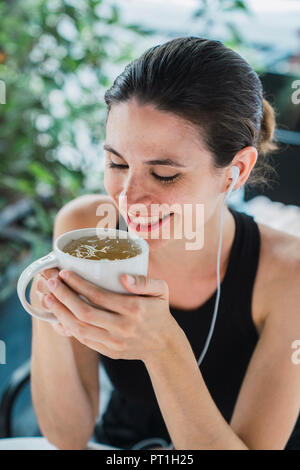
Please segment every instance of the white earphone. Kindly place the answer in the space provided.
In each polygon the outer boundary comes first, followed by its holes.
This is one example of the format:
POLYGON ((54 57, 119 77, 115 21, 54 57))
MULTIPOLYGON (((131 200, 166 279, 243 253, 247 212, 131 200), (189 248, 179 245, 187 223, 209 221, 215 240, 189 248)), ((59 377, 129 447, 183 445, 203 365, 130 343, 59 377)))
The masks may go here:
MULTIPOLYGON (((240 170, 238 166, 235 165, 230 168, 231 175, 233 179, 233 189, 235 185, 240 174, 240 170)), ((226 198, 227 197, 228 197, 231 192, 230 188, 229 187, 226 198), (229 195, 228 193, 229 191, 229 195)))
MULTIPOLYGON (((220 297, 221 290, 220 275, 220 263, 222 243, 223 225, 223 211, 226 200, 228 199, 236 184, 239 176, 240 172, 239 168, 235 165, 230 168, 230 172, 232 177, 232 181, 229 187, 223 200, 220 212, 219 237, 219 243, 217 257, 217 292, 215 304, 214 311, 209 332, 202 352, 200 357, 198 361, 198 365, 200 366, 208 349, 213 332, 216 320, 218 309, 220 297)), ((162 441, 162 445, 165 446, 165 441, 159 438, 151 438, 139 442, 131 448, 137 450, 146 445, 156 444, 162 441)), ((165 449, 170 450, 174 448, 172 441, 169 446, 165 449)))

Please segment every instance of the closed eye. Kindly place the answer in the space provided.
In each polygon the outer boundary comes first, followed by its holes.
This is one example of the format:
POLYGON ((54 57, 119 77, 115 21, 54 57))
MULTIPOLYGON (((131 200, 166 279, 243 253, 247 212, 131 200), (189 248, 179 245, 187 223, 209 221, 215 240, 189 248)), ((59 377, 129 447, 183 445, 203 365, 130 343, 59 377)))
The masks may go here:
MULTIPOLYGON (((158 180, 162 182, 163 183, 171 183, 177 178, 180 176, 180 173, 170 176, 160 176, 155 173, 152 172, 151 174, 158 180)), ((126 169, 129 167, 126 165, 115 164, 111 160, 108 164, 110 168, 118 169, 123 170, 121 169, 126 169)))

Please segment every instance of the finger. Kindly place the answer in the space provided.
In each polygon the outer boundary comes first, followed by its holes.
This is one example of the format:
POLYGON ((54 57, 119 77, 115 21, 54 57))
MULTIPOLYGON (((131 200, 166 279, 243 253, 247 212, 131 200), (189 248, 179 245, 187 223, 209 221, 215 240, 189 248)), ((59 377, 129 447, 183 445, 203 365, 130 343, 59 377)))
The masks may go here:
POLYGON ((37 277, 37 279, 36 288, 39 293, 48 293, 49 291, 49 289, 47 285, 47 281, 42 275, 38 274, 37 277))
POLYGON ((39 292, 37 292, 37 293, 40 303, 41 306, 44 311, 49 311, 49 310, 46 304, 45 303, 45 295, 47 295, 47 292, 46 294, 39 292))
POLYGON ((54 330, 60 335, 63 336, 71 336, 73 335, 69 332, 67 332, 63 325, 61 323, 57 323, 52 325, 54 330))
POLYGON ((108 347, 116 350, 120 349, 120 343, 117 339, 112 338, 108 331, 81 321, 76 318, 64 305, 51 294, 48 294, 45 300, 51 308, 51 312, 55 315, 59 323, 61 323, 66 331, 68 331, 77 339, 85 345, 85 341, 99 342, 103 343, 108 347))
POLYGON ((77 340, 89 348, 94 350, 105 356, 106 356, 112 359, 122 359, 122 352, 108 347, 102 343, 88 340, 80 341, 80 339, 77 340))
POLYGON ((147 295, 165 298, 168 298, 168 284, 163 280, 150 278, 142 275, 129 275, 123 274, 121 278, 124 285, 129 291, 141 295, 147 295))
MULTIPOLYGON (((49 281, 48 282, 50 290, 55 297, 57 299, 64 305, 80 320, 95 326, 109 330, 118 330, 121 326, 122 322, 121 315, 115 312, 108 312, 99 308, 92 307, 79 297, 79 295, 58 279, 55 279, 55 285, 51 285, 49 281)), ((52 284, 54 280, 52 279, 52 284)))
MULTIPOLYGON (((49 288, 47 284, 48 279, 53 278, 57 278, 58 276, 59 270, 56 268, 52 268, 39 272, 37 275, 37 281, 36 288, 38 293, 46 294, 50 292, 49 288)), ((42 296, 39 295, 40 300, 42 303, 42 296)))
POLYGON ((43 278, 48 279, 52 277, 57 277, 59 273, 59 269, 57 268, 51 268, 44 270, 39 273, 43 278))
POLYGON ((44 300, 46 295, 50 292, 49 288, 47 284, 47 281, 39 272, 36 276, 36 281, 37 279, 36 286, 36 294, 39 300, 40 304, 41 307, 43 311, 49 312, 49 310, 44 300))
POLYGON ((100 306, 107 310, 122 313, 126 313, 131 311, 133 299, 132 296, 116 293, 98 286, 84 279, 80 276, 72 271, 63 270, 59 272, 59 276, 63 279, 66 284, 79 294, 83 295, 92 303, 97 306, 100 306))

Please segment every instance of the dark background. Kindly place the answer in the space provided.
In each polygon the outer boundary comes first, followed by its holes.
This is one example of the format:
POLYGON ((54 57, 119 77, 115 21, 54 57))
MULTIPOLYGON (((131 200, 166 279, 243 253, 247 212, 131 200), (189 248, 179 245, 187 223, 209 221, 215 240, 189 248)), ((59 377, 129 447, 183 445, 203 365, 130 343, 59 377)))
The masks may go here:
POLYGON ((300 172, 300 105, 293 104, 291 100, 291 95, 296 90, 292 88, 292 83, 299 78, 295 76, 273 73, 266 73, 260 76, 267 100, 275 107, 277 115, 277 122, 276 139, 280 149, 272 154, 271 159, 277 172, 277 181, 272 183, 272 187, 261 190, 257 188, 246 188, 245 197, 247 201, 258 195, 264 195, 268 197, 272 200, 286 204, 292 204, 300 206, 300 184, 299 180, 300 172))

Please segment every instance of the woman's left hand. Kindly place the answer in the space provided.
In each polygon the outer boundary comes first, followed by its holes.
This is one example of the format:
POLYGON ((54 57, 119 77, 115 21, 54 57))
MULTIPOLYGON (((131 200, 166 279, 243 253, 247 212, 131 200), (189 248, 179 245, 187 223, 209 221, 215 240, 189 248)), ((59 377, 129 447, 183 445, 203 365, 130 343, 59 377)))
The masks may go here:
POLYGON ((72 271, 61 270, 57 279, 49 280, 48 285, 52 296, 51 310, 65 329, 80 342, 88 347, 114 359, 137 359, 145 362, 147 358, 165 351, 168 346, 168 342, 178 325, 169 310, 169 291, 167 283, 163 280, 153 279, 140 275, 132 276, 135 281, 134 285, 129 283, 125 274, 121 276, 122 283, 126 289, 134 295, 116 293, 99 287, 92 283, 87 281, 72 271), (95 306, 89 304, 80 298, 78 294, 82 295, 95 306), (59 278, 63 279, 63 283, 59 278))

